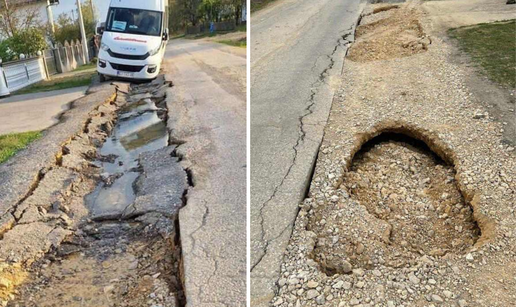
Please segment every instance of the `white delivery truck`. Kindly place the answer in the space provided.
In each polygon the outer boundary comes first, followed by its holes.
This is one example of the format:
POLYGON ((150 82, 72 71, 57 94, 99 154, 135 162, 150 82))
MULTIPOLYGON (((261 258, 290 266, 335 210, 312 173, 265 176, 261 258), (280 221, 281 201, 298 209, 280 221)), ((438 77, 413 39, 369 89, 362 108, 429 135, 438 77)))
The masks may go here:
POLYGON ((156 78, 159 73, 169 36, 168 23, 169 18, 168 5, 168 0, 111 0, 110 6, 102 35, 101 46, 98 57, 97 68, 101 81, 105 81, 106 77, 114 77, 143 80, 150 80, 156 78))

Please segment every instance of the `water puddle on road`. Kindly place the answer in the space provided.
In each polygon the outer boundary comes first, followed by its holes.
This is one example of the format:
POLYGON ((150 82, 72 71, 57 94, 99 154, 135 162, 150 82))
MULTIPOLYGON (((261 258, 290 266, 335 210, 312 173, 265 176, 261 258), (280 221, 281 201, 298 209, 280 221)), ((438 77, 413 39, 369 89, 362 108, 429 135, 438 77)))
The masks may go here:
POLYGON ((139 175, 139 168, 138 158, 141 153, 158 150, 168 145, 168 135, 165 123, 158 116, 158 109, 152 99, 144 99, 128 104, 119 115, 119 121, 111 137, 107 139, 100 152, 103 159, 96 164, 103 169, 102 177, 104 181, 100 183, 96 190, 86 198, 87 205, 91 210, 91 216, 93 220, 117 219, 123 217, 125 210, 136 200, 133 186, 139 175))

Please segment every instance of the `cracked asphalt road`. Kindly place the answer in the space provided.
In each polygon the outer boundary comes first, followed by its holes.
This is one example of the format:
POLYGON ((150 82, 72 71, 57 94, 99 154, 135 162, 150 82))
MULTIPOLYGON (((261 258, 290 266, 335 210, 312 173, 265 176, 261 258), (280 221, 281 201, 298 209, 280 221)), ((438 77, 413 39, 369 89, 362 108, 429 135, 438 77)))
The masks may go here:
POLYGON ((334 77, 340 75, 343 62, 364 2, 360 0, 334 1, 284 0, 252 15, 251 68, 251 279, 251 302, 253 306, 267 306, 273 297, 283 254, 287 245, 298 210, 298 203, 304 198, 330 109, 334 91, 334 77))
POLYGON ((246 50, 201 40, 188 40, 178 39, 171 42, 167 48, 166 63, 167 78, 174 81, 174 87, 170 89, 170 96, 167 100, 169 115, 168 125, 171 132, 171 140, 180 144, 177 149, 177 155, 181 157, 183 166, 191 173, 194 187, 188 190, 186 206, 180 210, 179 219, 184 267, 184 280, 187 306, 197 307, 246 306, 246 219, 247 215, 246 200, 246 99, 245 91, 246 77, 246 50))

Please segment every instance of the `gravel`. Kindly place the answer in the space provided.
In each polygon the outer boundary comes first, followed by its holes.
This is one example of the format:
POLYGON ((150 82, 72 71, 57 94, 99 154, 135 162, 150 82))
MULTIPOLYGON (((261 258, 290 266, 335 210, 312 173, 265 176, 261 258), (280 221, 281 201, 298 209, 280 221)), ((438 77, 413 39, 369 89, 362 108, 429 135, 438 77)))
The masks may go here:
POLYGON ((281 279, 300 281, 295 284, 279 283, 279 291, 271 303, 280 306, 512 306, 516 301, 516 219, 514 206, 516 189, 516 157, 513 149, 502 141, 503 123, 496 122, 475 100, 471 90, 466 87, 464 70, 450 60, 454 50, 441 37, 431 32, 432 26, 425 17, 420 17, 422 28, 431 38, 432 43, 426 52, 374 62, 345 62, 341 88, 334 101, 307 199, 302 203, 281 269, 281 279), (384 132, 403 134, 407 139, 384 139, 366 148, 362 146, 369 141, 384 132), (379 186, 381 173, 386 174, 385 186, 391 184, 391 189, 383 200, 379 186), (407 208, 392 215, 387 209, 389 204, 407 208), (423 141, 428 147, 413 146, 410 137, 423 141), (438 234, 447 240, 421 240, 438 234), (410 215, 419 223, 401 223, 410 215), (342 270, 348 263, 352 266, 351 272, 342 270), (314 289, 308 288, 309 284, 318 286, 314 289))

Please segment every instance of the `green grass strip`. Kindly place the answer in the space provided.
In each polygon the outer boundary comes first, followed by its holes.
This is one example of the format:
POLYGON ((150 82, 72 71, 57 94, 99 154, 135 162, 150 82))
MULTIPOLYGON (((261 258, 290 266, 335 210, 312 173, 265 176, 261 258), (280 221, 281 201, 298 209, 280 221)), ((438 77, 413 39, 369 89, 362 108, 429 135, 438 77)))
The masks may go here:
POLYGON ((511 21, 498 22, 458 28, 449 30, 449 35, 458 41, 460 49, 468 54, 471 58, 483 71, 491 80, 501 85, 515 88, 516 86, 516 20, 509 20, 511 21))
POLYGON ((67 89, 76 87, 87 86, 91 84, 94 73, 93 72, 90 74, 60 78, 49 81, 42 81, 13 93, 13 95, 29 94, 31 93, 46 92, 50 91, 67 89))
POLYGON ((217 42, 220 43, 228 45, 238 47, 245 48, 247 47, 246 40, 221 40, 217 42))
POLYGON ((4 135, 0 135, 0 164, 3 163, 13 156, 19 151, 27 147, 28 144, 41 137, 41 132, 34 132, 16 133, 4 135))

